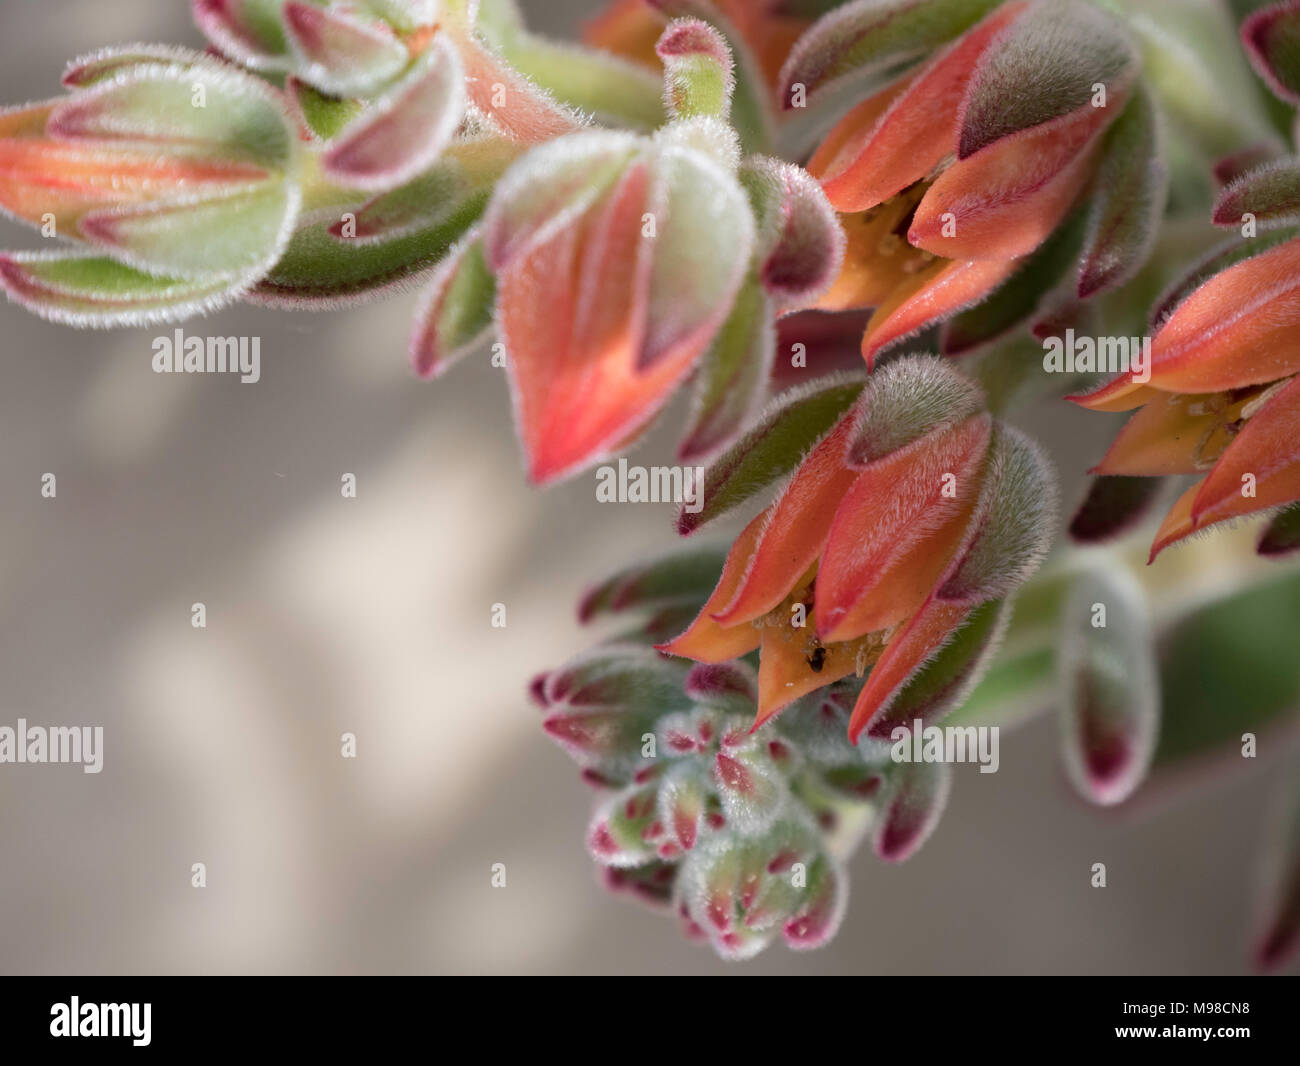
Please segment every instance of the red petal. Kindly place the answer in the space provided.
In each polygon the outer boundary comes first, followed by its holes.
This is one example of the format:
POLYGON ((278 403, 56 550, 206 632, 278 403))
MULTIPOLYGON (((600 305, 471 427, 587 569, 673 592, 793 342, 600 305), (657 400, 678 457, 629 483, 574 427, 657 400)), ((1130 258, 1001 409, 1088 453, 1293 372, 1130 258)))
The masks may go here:
MULTIPOLYGON (((947 638, 962 622, 971 611, 970 607, 940 601, 931 597, 899 633, 895 634, 869 675, 851 715, 848 732, 850 743, 856 743, 863 730, 882 717, 879 713, 896 693, 928 658, 941 647, 947 638)), ((876 739, 888 740, 888 731, 879 737, 868 731, 876 739)))
POLYGON ((991 431, 991 418, 982 414, 925 438, 864 470, 838 509, 822 556, 816 584, 815 611, 818 633, 826 643, 850 639, 898 624, 915 612, 930 594, 961 539, 978 496, 976 473, 986 453, 991 431), (955 474, 958 497, 944 498, 944 474, 955 474))
POLYGON ((884 201, 928 175, 956 148, 958 111, 975 63, 994 37, 1025 8, 1024 2, 1003 5, 935 58, 916 77, 887 89, 855 108, 837 126, 809 165, 813 174, 819 174, 818 165, 826 169, 823 185, 832 205, 842 212, 862 211, 884 201))
POLYGON ((1198 527, 1300 500, 1300 377, 1296 377, 1248 420, 1201 485, 1192 506, 1191 514, 1198 527), (1254 496, 1244 495, 1247 475, 1251 475, 1254 496))
POLYGON ((1078 112, 1001 139, 950 166, 930 188, 917 210, 907 239, 914 245, 948 259, 1009 259, 1029 254, 1051 234, 1065 217, 1089 179, 1102 144, 1101 134, 1110 118, 1109 109, 1087 106, 1078 112))
POLYGON ((683 346, 640 374, 635 370, 645 333, 652 246, 641 235, 641 217, 652 197, 650 168, 643 161, 629 167, 616 187, 587 215, 526 252, 501 277, 497 312, 515 396, 517 417, 532 479, 541 484, 586 465, 624 443, 653 417, 699 355, 703 345, 683 346))
POLYGON ((873 314, 862 340, 862 350, 869 367, 873 366, 876 354, 891 344, 944 319, 984 298, 1015 272, 1016 264, 1011 261, 981 260, 937 261, 897 290, 873 314))
POLYGON ((730 628, 721 627, 711 614, 732 599, 750 563, 765 521, 765 514, 759 514, 746 528, 736 540, 728 556, 717 586, 692 625, 680 636, 657 648, 663 652, 709 663, 725 662, 746 654, 760 645, 760 633, 754 626, 744 624, 730 628))
POLYGON ((1210 279, 1181 303, 1153 340, 1150 387, 1173 392, 1209 393, 1280 380, 1300 371, 1300 345, 1295 344, 1295 332, 1300 326, 1300 241, 1293 240, 1231 267, 1210 279))
POLYGON ((1154 401, 1163 396, 1158 390, 1131 380, 1131 374, 1125 373, 1092 393, 1075 395, 1066 398, 1071 401, 1090 410, 1102 412, 1118 412, 1131 410, 1154 401))
POLYGON ((818 669, 811 665, 811 626, 804 630, 767 625, 763 628, 760 654, 758 707, 753 729, 757 728, 798 698, 856 672, 859 649, 864 642, 849 643, 825 646, 818 669))
POLYGON ((734 599, 713 617, 722 624, 731 625, 756 619, 779 605, 815 563, 825 543, 837 507, 860 473, 845 466, 844 458, 852 431, 852 418, 845 418, 817 445, 794 474, 780 498, 766 511, 767 521, 752 560, 734 599))
POLYGON ((1153 561, 1166 547, 1183 539, 1196 531, 1196 526, 1191 516, 1191 506, 1200 488, 1199 482, 1187 490, 1174 505, 1166 516, 1153 541, 1149 556, 1149 562, 1153 561))

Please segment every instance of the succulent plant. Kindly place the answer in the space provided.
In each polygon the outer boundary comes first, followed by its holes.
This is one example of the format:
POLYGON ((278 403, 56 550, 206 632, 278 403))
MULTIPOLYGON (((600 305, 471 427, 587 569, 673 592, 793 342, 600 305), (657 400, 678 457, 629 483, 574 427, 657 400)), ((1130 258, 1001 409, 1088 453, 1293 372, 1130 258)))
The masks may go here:
MULTIPOLYGON (((963 742, 1055 707, 1066 777, 1090 803, 1125 808, 1212 754, 1282 737, 1300 708, 1294 637, 1300 626, 1300 171, 1300 0, 615 0, 569 45, 530 32, 513 0, 192 0, 207 51, 137 43, 72 60, 62 98, 0 110, 0 207, 53 243, 51 249, 0 254, 0 281, 11 300, 54 322, 100 328, 179 321, 238 300, 295 311, 355 305, 399 289, 422 289, 408 354, 417 377, 436 378, 488 344, 507 377, 528 480, 548 485, 624 453, 688 390, 677 460, 704 472, 676 519, 683 536, 750 510, 728 545, 629 566, 582 601, 582 618, 641 614, 629 631, 536 681, 545 726, 602 794, 586 841, 609 886, 670 907, 724 957, 748 958, 779 936, 796 949, 827 942, 847 908, 848 860, 862 838, 887 862, 908 858, 934 830, 952 783, 946 740, 963 742), (1130 412, 1061 537, 1056 470, 1081 472, 1092 459, 1047 453, 1018 423, 1025 409, 1064 410, 1066 398, 1099 413, 1130 412), (1147 522, 1169 478, 1194 477, 1157 529, 1147 522), (1264 517, 1254 552, 1229 531, 1200 532, 1264 517)), ((1282 967, 1300 944, 1295 818, 1279 819, 1256 959, 1282 967)))

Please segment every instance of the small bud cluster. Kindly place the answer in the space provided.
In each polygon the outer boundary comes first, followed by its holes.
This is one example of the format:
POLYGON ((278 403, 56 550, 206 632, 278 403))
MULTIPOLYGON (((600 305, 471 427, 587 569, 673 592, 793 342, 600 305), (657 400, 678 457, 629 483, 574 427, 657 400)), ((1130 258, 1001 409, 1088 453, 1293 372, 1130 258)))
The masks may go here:
POLYGON ((746 663, 691 666, 632 643, 607 645, 544 677, 535 688, 546 708, 545 729, 582 765, 584 778, 601 791, 587 836, 588 848, 609 886, 674 909, 693 938, 707 939, 724 958, 747 958, 780 937, 795 950, 821 946, 834 936, 845 909, 848 885, 842 862, 862 838, 893 769, 886 756, 867 755, 846 741, 846 728, 853 695, 840 684, 803 699, 774 721, 752 730, 757 689, 755 671, 746 663))

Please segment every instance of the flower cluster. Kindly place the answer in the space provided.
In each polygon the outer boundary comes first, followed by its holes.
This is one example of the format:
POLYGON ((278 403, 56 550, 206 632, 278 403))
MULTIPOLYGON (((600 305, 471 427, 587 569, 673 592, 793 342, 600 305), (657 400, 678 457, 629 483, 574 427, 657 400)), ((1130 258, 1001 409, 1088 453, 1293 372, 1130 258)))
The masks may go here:
MULTIPOLYGON (((762 453, 774 436, 789 448, 792 434, 819 429, 822 418, 849 407, 812 445, 771 505, 754 518, 736 540, 714 592, 692 625, 662 650, 704 662, 722 662, 760 648, 759 724, 805 693, 872 667, 850 717, 849 736, 885 740, 899 721, 932 720, 958 702, 997 639, 1006 598, 1036 569, 1052 540, 1055 522, 1054 475, 1030 439, 988 415, 978 388, 941 360, 919 356, 893 361, 862 385, 838 384, 787 399, 717 463, 706 477, 702 520, 713 518, 760 487, 757 468, 772 476, 781 469, 762 453), (963 660, 950 686, 919 701, 906 699, 910 680, 965 628, 968 638, 956 645, 963 660)), ((683 514, 683 532, 698 528, 697 516, 683 514)))
MULTIPOLYGON (((1178 499, 1157 532, 1151 550, 1152 559, 1165 548, 1217 523, 1300 503, 1300 346, 1295 341, 1300 322, 1300 241, 1293 237, 1300 220, 1300 161, 1295 156, 1275 158, 1267 147, 1221 172, 1228 180, 1213 209, 1214 223, 1242 231, 1224 247, 1172 285, 1151 314, 1155 331, 1148 374, 1139 380, 1131 370, 1095 392, 1072 399, 1091 410, 1110 412, 1136 410, 1094 472, 1111 476, 1204 475, 1178 499)), ((1244 23, 1241 34, 1251 61, 1285 102, 1300 103, 1294 87, 1300 77, 1300 58, 1289 44, 1300 31, 1300 6, 1293 2, 1259 12, 1244 23)), ((1260 540, 1262 554, 1280 554, 1300 547, 1296 510, 1282 512, 1260 540)))

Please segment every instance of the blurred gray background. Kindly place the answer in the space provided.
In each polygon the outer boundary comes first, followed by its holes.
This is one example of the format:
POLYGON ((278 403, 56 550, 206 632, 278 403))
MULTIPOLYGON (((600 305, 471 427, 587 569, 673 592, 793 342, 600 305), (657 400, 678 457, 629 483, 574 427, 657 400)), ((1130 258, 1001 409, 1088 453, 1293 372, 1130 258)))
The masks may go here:
MULTIPOLYGON (((886 868, 864 850, 853 862, 850 913, 830 948, 801 956, 777 946, 753 963, 730 967, 681 939, 674 921, 602 892, 582 846, 591 797, 568 758, 543 735, 525 683, 591 642, 573 621, 573 601, 592 577, 674 544, 668 507, 596 505, 590 476, 541 494, 524 485, 502 375, 482 357, 434 385, 414 380, 404 353, 413 294, 350 312, 291 315, 239 307, 189 325, 192 332, 262 337, 261 383, 151 372, 152 330, 78 333, 1 305, 0 594, 0 724, 103 725, 106 751, 101 775, 66 766, 0 765, 0 967, 12 973, 443 972, 558 973, 1194 973, 1244 970, 1264 809, 1280 767, 1263 765, 1205 786, 1181 804, 1108 817, 1074 799, 1060 772, 1050 718, 1004 738, 1000 773, 960 772, 949 811, 927 847, 903 868, 886 868), (1090 888, 1090 865, 1106 862, 1110 887, 1090 888), (357 734, 359 758, 340 758, 342 732, 357 734), (207 604, 207 630, 190 627, 190 604, 207 604), (57 473, 58 499, 40 497, 42 473, 57 473), (340 498, 342 473, 357 474, 358 499, 340 498), (491 604, 507 604, 508 628, 490 628, 491 604), (207 864, 208 888, 190 887, 193 862, 207 864), (506 863, 508 887, 492 889, 489 868, 506 863)), ((10 104, 55 95, 64 61, 108 42, 200 43, 182 0, 12 0, 0 6, 0 100, 10 104)), ((1110 426, 1084 412, 1056 410, 1038 421, 1082 466, 1095 460, 1110 426)), ((591 3, 525 2, 533 25, 567 33, 591 3)), ((640 453, 643 462, 667 461, 680 409, 640 453)), ((33 246, 32 237, 6 222, 3 247, 33 246)))

